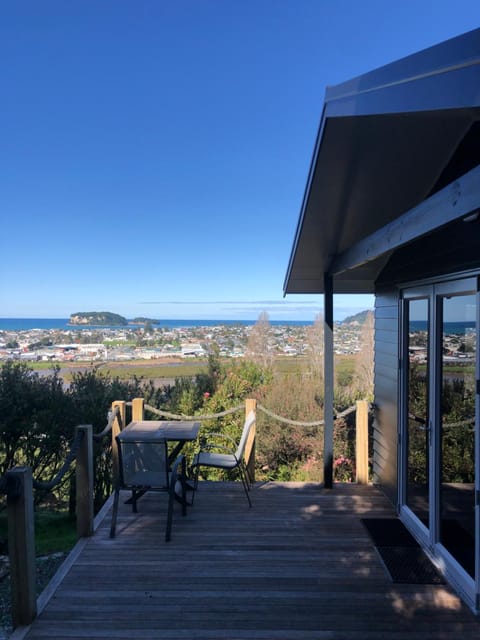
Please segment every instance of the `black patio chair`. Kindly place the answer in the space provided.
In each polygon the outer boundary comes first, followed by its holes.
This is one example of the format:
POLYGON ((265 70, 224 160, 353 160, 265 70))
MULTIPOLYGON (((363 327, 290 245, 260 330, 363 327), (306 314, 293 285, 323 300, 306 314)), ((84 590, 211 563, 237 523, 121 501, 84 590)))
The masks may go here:
POLYGON ((194 490, 196 491, 198 487, 198 479, 200 467, 207 467, 221 469, 231 473, 235 471, 239 473, 250 508, 252 505, 249 493, 251 484, 244 458, 245 449, 250 432, 256 420, 256 413, 252 410, 248 415, 245 421, 241 437, 238 445, 231 437, 226 434, 218 433, 212 433, 208 435, 210 442, 203 445, 201 449, 194 457, 191 466, 195 473, 194 490), (229 446, 220 443, 219 440, 227 442, 229 446))
POLYGON ((186 465, 184 456, 180 454, 169 468, 167 443, 165 440, 147 441, 138 440, 138 434, 123 432, 116 437, 119 461, 119 476, 115 482, 114 499, 110 535, 111 539, 115 537, 120 489, 132 490, 130 501, 133 513, 137 513, 137 502, 140 496, 149 491, 159 491, 168 492, 168 502, 165 537, 167 543, 171 538, 174 502, 179 501, 182 506, 182 515, 186 515, 186 465))

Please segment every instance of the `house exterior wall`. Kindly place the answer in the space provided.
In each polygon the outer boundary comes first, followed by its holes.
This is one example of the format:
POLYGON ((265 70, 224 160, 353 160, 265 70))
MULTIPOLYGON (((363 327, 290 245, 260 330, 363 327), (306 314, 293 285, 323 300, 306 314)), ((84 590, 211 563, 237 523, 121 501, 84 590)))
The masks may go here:
POLYGON ((379 483, 384 491, 395 505, 397 502, 397 483, 398 425, 398 399, 399 375, 398 370, 399 348, 399 312, 398 293, 396 288, 383 287, 376 291, 375 308, 374 397, 376 409, 373 424, 373 473, 375 482, 379 483))
POLYGON ((404 247, 393 254, 378 277, 376 284, 375 321, 375 358, 374 401, 377 409, 373 432, 374 480, 380 484, 393 503, 397 503, 399 409, 400 401, 399 369, 400 329, 399 308, 400 292, 403 287, 455 278, 478 273, 480 266, 480 218, 471 224, 458 220, 404 247))

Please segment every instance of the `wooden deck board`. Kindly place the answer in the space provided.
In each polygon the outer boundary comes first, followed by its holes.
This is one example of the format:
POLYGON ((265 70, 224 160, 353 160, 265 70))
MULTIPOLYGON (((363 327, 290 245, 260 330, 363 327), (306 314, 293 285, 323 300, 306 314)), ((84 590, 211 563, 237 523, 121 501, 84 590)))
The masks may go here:
POLYGON ((339 484, 332 491, 301 483, 263 484, 252 490, 253 508, 249 509, 239 484, 202 484, 186 519, 176 512, 171 543, 164 543, 165 495, 149 494, 139 501, 139 514, 132 514, 129 507, 121 504, 116 538, 110 541, 108 516, 93 537, 89 539, 50 601, 25 636, 27 640, 51 639, 208 640, 379 640, 407 638, 411 640, 480 638, 480 622, 447 586, 392 584, 359 518, 366 516, 393 516, 391 505, 375 487, 339 484))

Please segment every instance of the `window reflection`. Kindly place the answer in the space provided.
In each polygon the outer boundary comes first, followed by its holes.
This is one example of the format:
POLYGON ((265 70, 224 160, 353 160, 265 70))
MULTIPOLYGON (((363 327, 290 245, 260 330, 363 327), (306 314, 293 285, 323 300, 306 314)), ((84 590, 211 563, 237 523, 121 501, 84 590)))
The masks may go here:
POLYGON ((476 378, 475 374, 476 348, 475 295, 465 295, 442 299, 442 331, 441 340, 442 362, 441 391, 441 429, 440 446, 441 450, 440 541, 472 577, 474 577, 474 505, 475 461, 474 453, 475 437, 475 394, 476 378))
POLYGON ((408 301, 408 419, 407 504, 417 516, 428 526, 429 510, 429 464, 428 373, 429 351, 429 323, 428 319, 429 307, 427 298, 408 301))

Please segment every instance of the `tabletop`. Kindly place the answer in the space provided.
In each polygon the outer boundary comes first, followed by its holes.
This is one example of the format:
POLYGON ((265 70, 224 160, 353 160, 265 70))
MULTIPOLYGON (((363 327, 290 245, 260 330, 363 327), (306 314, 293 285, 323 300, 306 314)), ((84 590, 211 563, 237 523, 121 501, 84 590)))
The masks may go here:
POLYGON ((164 440, 182 442, 191 441, 197 438, 200 428, 200 422, 194 421, 174 421, 150 420, 148 421, 134 421, 130 423, 120 432, 119 437, 122 441, 134 441, 138 440, 151 442, 164 440))

